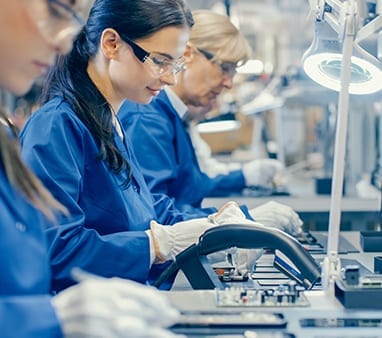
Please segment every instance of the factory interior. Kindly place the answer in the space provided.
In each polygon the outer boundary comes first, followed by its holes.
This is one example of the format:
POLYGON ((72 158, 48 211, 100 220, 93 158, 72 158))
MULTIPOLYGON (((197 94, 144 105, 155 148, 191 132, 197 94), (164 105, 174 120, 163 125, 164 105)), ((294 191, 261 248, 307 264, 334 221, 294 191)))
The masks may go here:
POLYGON ((0 133, 0 214, 4 237, 0 242, 2 272, 0 280, 0 323, 6 337, 169 338, 382 338, 382 0, 159 0, 74 0, 30 0, 26 10, 35 10, 33 3, 49 3, 55 10, 76 29, 75 34, 46 24, 48 18, 38 18, 36 28, 44 38, 57 28, 56 41, 72 40, 74 49, 52 52, 56 60, 51 65, 38 65, 40 74, 26 90, 20 90, 0 77, 0 127, 6 131, 0 133), (195 99, 199 91, 220 76, 220 85, 212 85, 206 105, 195 99), (17 161, 12 161, 7 151, 18 138, 17 161), (179 12, 189 10, 193 16, 193 24, 179 12), (47 224, 38 220, 31 208, 48 219, 47 224), (228 52, 229 39, 237 39, 237 46, 228 52), (220 18, 232 31, 220 31, 220 18), (246 56, 236 57, 245 46, 246 56), (18 170, 21 162, 29 169, 18 170), (219 48, 220 39, 228 39, 219 48))

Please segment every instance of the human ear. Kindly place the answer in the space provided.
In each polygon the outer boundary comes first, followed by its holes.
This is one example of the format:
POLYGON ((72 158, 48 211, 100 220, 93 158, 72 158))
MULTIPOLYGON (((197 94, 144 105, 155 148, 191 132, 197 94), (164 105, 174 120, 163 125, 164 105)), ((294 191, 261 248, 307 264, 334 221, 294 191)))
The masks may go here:
POLYGON ((114 59, 115 58, 122 43, 121 38, 117 31, 113 30, 115 29, 108 28, 103 31, 101 36, 100 47, 102 51, 106 58, 110 59, 114 59))
POLYGON ((183 56, 184 56, 185 60, 186 66, 192 62, 194 58, 194 51, 195 47, 193 47, 191 43, 187 42, 183 56))

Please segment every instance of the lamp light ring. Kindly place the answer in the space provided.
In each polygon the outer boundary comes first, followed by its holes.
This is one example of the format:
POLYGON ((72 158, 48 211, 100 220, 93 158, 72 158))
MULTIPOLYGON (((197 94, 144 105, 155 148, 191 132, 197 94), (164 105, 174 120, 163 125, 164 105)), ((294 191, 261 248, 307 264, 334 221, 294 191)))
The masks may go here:
MULTIPOLYGON (((321 22, 315 21, 315 27, 314 38, 310 47, 304 54, 302 60, 304 70, 308 76, 321 85, 335 91, 340 91, 340 78, 342 59, 342 44, 338 41, 338 37, 335 31, 325 22, 321 22)), ((349 89, 349 94, 360 95, 371 94, 382 90, 382 65, 380 61, 360 47, 357 41, 354 40, 351 61, 351 71, 349 89)))
MULTIPOLYGON (((312 78, 316 82, 323 86, 336 91, 340 91, 340 75, 342 59, 342 54, 336 53, 320 53, 309 56, 304 60, 303 65, 304 69, 308 76, 312 78)), ((355 56, 351 56, 351 82, 349 86, 349 93, 357 95, 368 94, 374 93, 382 89, 382 72, 380 68, 362 58, 355 56)))

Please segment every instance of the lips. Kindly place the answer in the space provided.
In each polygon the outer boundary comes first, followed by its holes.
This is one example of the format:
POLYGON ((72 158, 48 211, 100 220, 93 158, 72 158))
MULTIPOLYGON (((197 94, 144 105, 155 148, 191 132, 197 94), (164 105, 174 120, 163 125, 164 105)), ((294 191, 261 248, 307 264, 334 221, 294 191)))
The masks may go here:
POLYGON ((50 69, 51 65, 48 63, 41 62, 39 61, 35 61, 34 64, 40 71, 42 75, 43 74, 45 73, 50 69))
POLYGON ((147 88, 153 96, 157 96, 160 92, 162 88, 157 89, 148 87, 147 88))

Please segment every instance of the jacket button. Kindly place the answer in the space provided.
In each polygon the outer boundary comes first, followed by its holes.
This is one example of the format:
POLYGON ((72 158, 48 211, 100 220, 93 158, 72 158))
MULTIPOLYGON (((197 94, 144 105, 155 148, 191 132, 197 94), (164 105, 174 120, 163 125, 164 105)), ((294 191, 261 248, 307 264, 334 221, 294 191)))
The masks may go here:
POLYGON ((25 232, 26 230, 26 226, 23 224, 19 222, 18 221, 15 225, 16 229, 20 231, 21 232, 25 232))

